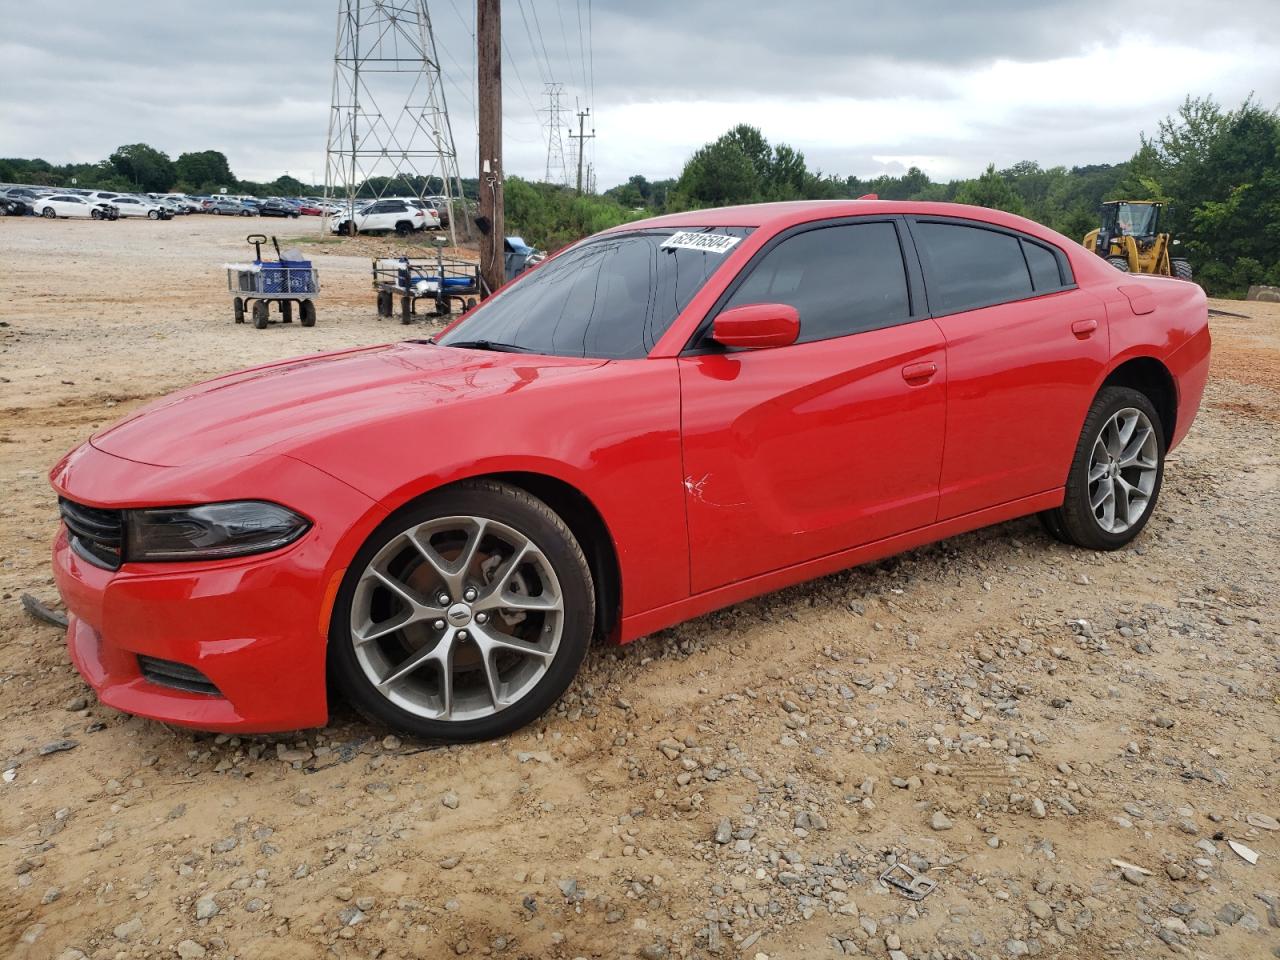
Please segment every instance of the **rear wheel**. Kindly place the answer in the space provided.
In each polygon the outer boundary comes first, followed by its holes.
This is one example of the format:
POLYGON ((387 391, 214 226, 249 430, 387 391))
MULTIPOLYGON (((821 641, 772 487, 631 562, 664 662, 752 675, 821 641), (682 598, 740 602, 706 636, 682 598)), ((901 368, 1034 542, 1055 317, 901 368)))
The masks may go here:
POLYGON ((413 225, 407 221, 401 221, 396 224, 395 229, 396 236, 404 237, 409 236, 414 230, 413 225))
POLYGON ((1193 272, 1190 262, 1184 259, 1175 259, 1171 261, 1171 266, 1174 277, 1188 281, 1193 281, 1193 272))
POLYGON ((1106 261, 1117 269, 1126 273, 1130 272, 1127 258, 1115 256, 1110 256, 1105 259, 1106 261))
POLYGON ((269 320, 269 303, 264 300, 257 300, 253 302, 252 313, 255 328, 260 329, 264 329, 268 326, 269 320))
POLYGON ((390 291, 379 291, 377 295, 377 310, 380 317, 388 317, 392 315, 393 309, 393 299, 390 291))
POLYGON ((245 319, 244 300, 240 297, 235 297, 233 301, 233 310, 234 318, 236 323, 244 323, 245 319))
POLYGON ((561 696, 577 672, 587 650, 594 622, 594 591, 589 567, 578 543, 562 520, 544 503, 519 489, 491 481, 469 481, 435 492, 381 524, 354 559, 338 593, 330 626, 329 661, 331 676, 357 710, 373 720, 430 740, 477 741, 511 733, 541 715, 561 696))
POLYGON ((1163 427, 1158 413, 1148 396, 1126 387, 1105 387, 1099 392, 1087 416, 1066 483, 1063 506, 1040 515, 1048 533, 1069 544, 1099 550, 1115 550, 1128 544, 1139 534, 1148 521, 1156 503, 1162 482, 1165 451, 1163 427))
POLYGON ((309 300, 303 300, 300 305, 300 319, 302 327, 314 327, 316 320, 316 309, 313 301, 309 300))

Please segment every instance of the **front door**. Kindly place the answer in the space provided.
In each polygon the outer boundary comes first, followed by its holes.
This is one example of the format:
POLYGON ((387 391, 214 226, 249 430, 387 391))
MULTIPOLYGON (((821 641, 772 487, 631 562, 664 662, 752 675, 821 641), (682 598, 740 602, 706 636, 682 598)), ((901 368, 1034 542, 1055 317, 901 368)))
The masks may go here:
POLYGON ((698 593, 933 523, 936 517, 946 409, 946 357, 943 337, 907 278, 904 227, 893 219, 859 220, 804 228, 772 243, 749 265, 721 309, 752 303, 781 302, 798 309, 801 327, 798 343, 788 347, 730 352, 705 343, 680 359, 684 477, 690 541, 691 591, 698 593))

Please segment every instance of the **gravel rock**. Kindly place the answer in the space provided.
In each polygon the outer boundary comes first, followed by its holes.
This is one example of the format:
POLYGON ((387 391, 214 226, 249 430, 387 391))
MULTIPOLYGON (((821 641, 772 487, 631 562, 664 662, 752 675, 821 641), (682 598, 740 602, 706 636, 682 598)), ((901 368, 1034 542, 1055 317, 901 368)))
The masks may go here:
POLYGON ((196 941, 189 939, 184 939, 177 944, 176 951, 179 957, 183 960, 199 960, 207 955, 206 948, 196 941))
POLYGON ((204 920, 209 919, 217 915, 220 911, 220 907, 212 896, 204 896, 197 900, 195 907, 195 916, 197 920, 204 920))
POLYGON ((930 825, 933 830, 938 831, 950 830, 953 825, 952 821, 944 814, 940 811, 935 811, 930 818, 930 825))

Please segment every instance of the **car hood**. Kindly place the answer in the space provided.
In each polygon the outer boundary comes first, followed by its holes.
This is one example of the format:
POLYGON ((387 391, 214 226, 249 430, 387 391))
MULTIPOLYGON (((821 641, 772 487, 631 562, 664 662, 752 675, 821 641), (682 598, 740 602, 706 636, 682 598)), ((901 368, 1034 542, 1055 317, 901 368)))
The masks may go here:
POLYGON ((459 404, 537 386, 599 366, 608 361, 501 353, 409 342, 300 358, 254 368, 220 377, 161 398, 93 436, 90 443, 104 452, 133 461, 159 466, 183 466, 203 460, 222 460, 276 449, 286 453, 290 446, 326 433, 445 404, 459 404))

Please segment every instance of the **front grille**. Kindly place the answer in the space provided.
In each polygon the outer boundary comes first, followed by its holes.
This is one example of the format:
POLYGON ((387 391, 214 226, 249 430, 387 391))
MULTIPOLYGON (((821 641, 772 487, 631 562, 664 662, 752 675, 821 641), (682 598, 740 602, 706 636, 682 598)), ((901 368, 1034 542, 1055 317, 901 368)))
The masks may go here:
POLYGON ((85 506, 60 497, 59 506, 61 517, 67 528, 71 545, 81 557, 97 566, 113 570, 119 568, 122 560, 123 534, 123 512, 85 506))
POLYGON ((152 683, 188 692, 219 696, 223 695, 213 682, 199 670, 191 666, 173 661, 141 655, 137 657, 142 677, 152 683))

